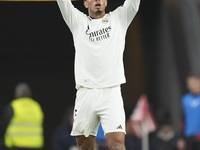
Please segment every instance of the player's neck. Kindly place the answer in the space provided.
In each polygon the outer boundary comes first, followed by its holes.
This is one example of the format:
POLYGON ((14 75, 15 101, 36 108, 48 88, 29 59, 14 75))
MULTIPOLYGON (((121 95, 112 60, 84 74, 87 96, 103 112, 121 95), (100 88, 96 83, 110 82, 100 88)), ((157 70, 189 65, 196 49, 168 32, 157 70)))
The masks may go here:
POLYGON ((101 14, 93 14, 89 13, 89 16, 93 19, 99 19, 104 17, 105 13, 105 12, 101 14))

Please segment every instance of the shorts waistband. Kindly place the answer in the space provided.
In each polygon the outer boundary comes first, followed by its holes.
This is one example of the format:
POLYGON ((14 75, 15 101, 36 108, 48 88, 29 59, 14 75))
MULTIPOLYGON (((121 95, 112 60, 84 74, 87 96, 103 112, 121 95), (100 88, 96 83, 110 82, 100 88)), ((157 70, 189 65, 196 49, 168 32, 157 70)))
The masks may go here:
POLYGON ((120 85, 115 85, 113 86, 100 88, 88 88, 90 87, 79 86, 78 90, 79 89, 83 88, 90 89, 103 89, 114 88, 122 86, 120 85))

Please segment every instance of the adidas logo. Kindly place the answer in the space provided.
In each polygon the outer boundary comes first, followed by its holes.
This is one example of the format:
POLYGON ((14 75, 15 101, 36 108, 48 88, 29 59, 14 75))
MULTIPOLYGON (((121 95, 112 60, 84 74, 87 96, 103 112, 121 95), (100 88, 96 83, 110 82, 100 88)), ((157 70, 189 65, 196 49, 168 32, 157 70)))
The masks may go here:
POLYGON ((116 128, 119 129, 123 129, 121 125, 120 125, 116 128))

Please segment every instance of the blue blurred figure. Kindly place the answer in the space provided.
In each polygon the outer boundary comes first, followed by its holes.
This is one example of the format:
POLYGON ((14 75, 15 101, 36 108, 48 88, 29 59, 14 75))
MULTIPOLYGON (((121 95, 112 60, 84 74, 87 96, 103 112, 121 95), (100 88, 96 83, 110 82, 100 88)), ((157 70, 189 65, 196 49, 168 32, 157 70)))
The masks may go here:
POLYGON ((196 75, 189 75, 186 81, 188 90, 189 90, 189 93, 185 94, 182 99, 182 103, 184 116, 184 120, 185 126, 184 135, 186 138, 187 146, 187 150, 200 150, 200 116, 199 118, 200 110, 200 78, 196 75))
POLYGON ((104 133, 101 123, 100 123, 98 131, 96 138, 96 146, 97 150, 108 150, 107 141, 104 135, 104 133))

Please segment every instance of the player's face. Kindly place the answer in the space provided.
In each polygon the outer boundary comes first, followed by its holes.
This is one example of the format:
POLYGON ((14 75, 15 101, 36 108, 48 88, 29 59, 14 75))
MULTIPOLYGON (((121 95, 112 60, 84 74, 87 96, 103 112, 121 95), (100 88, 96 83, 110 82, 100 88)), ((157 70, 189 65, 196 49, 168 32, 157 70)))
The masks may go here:
POLYGON ((95 18, 102 17, 103 17, 103 16, 105 13, 105 9, 107 6, 107 0, 86 0, 85 2, 84 0, 84 5, 88 10, 90 16, 95 18))
POLYGON ((187 80, 187 87, 190 92, 194 94, 200 94, 200 80, 198 78, 194 77, 189 77, 187 80))

